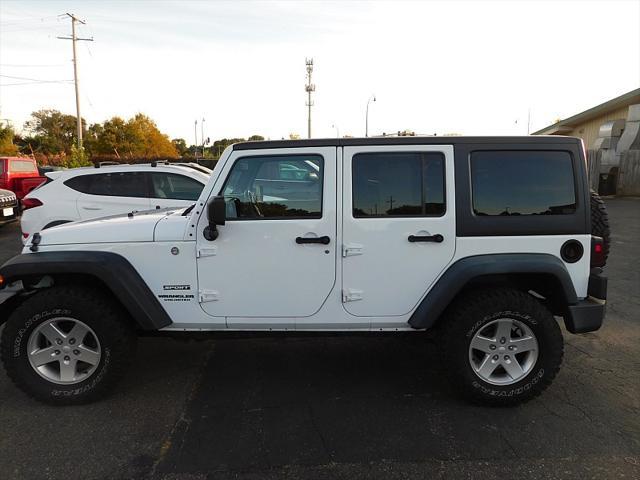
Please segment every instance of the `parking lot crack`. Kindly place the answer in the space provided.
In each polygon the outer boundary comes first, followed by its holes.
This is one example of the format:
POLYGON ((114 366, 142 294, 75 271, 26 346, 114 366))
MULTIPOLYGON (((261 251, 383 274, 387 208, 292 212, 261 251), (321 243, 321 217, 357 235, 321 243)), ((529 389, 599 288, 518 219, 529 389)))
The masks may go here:
POLYGON ((327 445, 326 439, 324 437, 316 421, 314 414, 313 409, 310 403, 307 403, 307 406, 312 426, 315 432, 318 436, 322 445, 323 451, 329 460, 331 460, 332 456, 327 445))
POLYGON ((153 464, 149 472, 148 478, 155 478, 157 470, 166 458, 170 451, 176 447, 174 440, 179 437, 180 439, 180 444, 177 448, 178 455, 182 451, 187 434, 191 425, 192 421, 187 411, 200 386, 210 359, 216 345, 212 343, 210 348, 206 351, 201 366, 191 382, 187 391, 188 392, 179 410, 179 416, 167 436, 163 441, 160 447, 160 451, 156 460, 153 464))

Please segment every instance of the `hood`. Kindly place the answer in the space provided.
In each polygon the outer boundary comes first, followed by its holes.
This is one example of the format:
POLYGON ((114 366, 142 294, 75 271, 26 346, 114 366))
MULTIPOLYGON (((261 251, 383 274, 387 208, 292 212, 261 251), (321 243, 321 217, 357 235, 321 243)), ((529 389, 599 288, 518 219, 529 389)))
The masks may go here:
MULTIPOLYGON (((83 221, 64 224, 41 231, 40 246, 71 244, 111 243, 134 242, 152 242, 154 238, 154 230, 157 223, 168 215, 182 209, 168 208, 118 215, 83 221)), ((31 243, 31 237, 27 242, 27 248, 31 243)))

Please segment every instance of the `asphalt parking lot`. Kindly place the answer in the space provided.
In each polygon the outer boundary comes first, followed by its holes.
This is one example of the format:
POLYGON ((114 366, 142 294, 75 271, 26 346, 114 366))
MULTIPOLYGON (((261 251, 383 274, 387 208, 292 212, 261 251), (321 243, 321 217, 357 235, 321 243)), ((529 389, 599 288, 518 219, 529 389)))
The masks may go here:
MULTIPOLYGON (((188 343, 158 338, 142 339, 134 366, 113 396, 92 405, 64 408, 46 407, 26 397, 0 372, 0 479, 77 478, 157 478, 161 479, 254 478, 633 478, 640 478, 640 219, 640 198, 606 199, 612 219, 613 247, 607 270, 609 277, 609 304, 604 327, 598 332, 577 336, 565 334, 565 363, 553 385, 540 397, 523 406, 507 409, 492 409, 468 405, 457 399, 446 384, 446 369, 439 369, 434 345, 422 336, 231 339, 188 343)), ((5 260, 20 250, 17 225, 0 227, 0 260, 5 260)))

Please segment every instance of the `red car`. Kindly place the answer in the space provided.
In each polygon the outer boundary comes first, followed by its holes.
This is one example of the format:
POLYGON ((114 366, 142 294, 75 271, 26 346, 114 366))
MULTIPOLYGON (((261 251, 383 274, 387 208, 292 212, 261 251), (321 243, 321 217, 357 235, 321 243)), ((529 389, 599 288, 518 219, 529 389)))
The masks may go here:
POLYGON ((40 176, 35 160, 27 157, 0 157, 0 188, 12 191, 16 194, 16 197, 20 200, 27 194, 45 181, 46 177, 40 176))

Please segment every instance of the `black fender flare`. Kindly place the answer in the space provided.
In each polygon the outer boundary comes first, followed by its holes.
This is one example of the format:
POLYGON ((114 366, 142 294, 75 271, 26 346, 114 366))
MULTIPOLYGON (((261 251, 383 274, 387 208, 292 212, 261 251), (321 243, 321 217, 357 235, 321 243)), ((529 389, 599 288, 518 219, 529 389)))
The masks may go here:
POLYGON ((155 330, 168 326, 173 322, 158 300, 137 271, 126 258, 113 252, 91 251, 58 251, 56 252, 41 252, 30 254, 21 254, 13 257, 0 267, 0 273, 4 278, 4 284, 8 285, 17 280, 27 277, 62 274, 81 274, 95 277, 105 285, 128 312, 138 327, 143 330, 155 330))
POLYGON ((409 319, 409 325, 414 328, 421 329, 430 328, 463 288, 472 280, 481 276, 507 274, 550 274, 558 280, 568 305, 574 305, 579 302, 570 276, 563 262, 557 257, 550 254, 523 253, 521 254, 491 254, 466 257, 455 262, 443 273, 420 303, 409 319))

